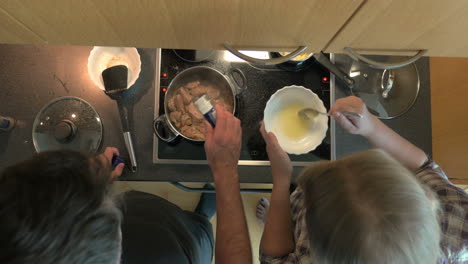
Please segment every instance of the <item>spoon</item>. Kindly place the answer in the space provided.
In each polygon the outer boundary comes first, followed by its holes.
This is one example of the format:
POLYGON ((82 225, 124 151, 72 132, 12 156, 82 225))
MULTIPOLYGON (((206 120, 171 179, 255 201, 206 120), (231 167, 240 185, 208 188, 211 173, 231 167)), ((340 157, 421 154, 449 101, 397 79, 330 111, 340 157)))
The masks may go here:
MULTIPOLYGON (((312 108, 304 108, 298 112, 299 117, 304 120, 311 120, 317 116, 319 114, 328 116, 332 116, 330 114, 323 112, 317 110, 312 108)), ((341 114, 348 118, 353 117, 361 118, 362 120, 363 116, 362 115, 354 112, 344 111, 345 112, 341 112, 341 114)))

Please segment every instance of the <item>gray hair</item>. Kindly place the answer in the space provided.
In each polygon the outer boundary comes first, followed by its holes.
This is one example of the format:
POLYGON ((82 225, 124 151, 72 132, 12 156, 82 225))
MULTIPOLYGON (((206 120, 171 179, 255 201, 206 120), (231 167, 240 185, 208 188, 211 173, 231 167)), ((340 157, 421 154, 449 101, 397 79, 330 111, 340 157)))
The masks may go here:
POLYGON ((120 227, 122 215, 111 194, 109 181, 110 169, 99 165, 99 160, 91 167, 89 157, 76 152, 66 151, 43 152, 28 160, 8 168, 0 175, 0 264, 44 264, 48 263, 63 264, 107 264, 120 262, 121 240, 120 227))
POLYGON ((379 150, 372 150, 349 156, 333 162, 320 162, 304 170, 299 178, 299 184, 304 192, 306 212, 307 231, 310 239, 311 257, 318 263, 343 263, 377 263, 381 264, 394 263, 414 264, 425 263, 436 263, 440 252, 441 231, 437 218, 438 202, 429 199, 431 191, 421 186, 414 175, 386 153, 379 150))

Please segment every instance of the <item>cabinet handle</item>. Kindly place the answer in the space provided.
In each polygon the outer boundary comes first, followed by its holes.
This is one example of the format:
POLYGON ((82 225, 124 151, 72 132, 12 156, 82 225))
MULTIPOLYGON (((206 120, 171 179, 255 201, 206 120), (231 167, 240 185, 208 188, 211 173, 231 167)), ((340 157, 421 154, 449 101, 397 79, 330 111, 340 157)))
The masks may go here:
POLYGON ((406 66, 415 62, 419 59, 426 53, 427 53, 427 50, 421 50, 417 52, 417 54, 410 58, 401 62, 393 63, 384 63, 373 60, 366 57, 360 54, 356 51, 353 49, 349 47, 345 47, 344 50, 355 60, 364 62, 370 65, 371 67, 379 69, 394 69, 406 66))
POLYGON ((224 44, 225 49, 227 50, 236 56, 250 63, 260 64, 267 65, 274 65, 283 63, 292 59, 300 54, 308 48, 307 46, 301 46, 286 56, 277 58, 265 59, 260 59, 251 57, 244 54, 240 52, 229 44, 224 44))

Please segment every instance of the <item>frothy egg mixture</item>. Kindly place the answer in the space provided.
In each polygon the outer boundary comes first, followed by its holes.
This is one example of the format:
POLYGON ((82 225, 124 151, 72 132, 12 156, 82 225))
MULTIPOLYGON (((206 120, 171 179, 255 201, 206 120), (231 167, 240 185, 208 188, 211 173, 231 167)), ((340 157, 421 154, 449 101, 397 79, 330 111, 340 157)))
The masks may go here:
POLYGON ((306 107, 301 104, 291 104, 279 111, 274 119, 274 125, 276 133, 280 133, 284 136, 292 140, 299 140, 306 136, 313 120, 304 120, 299 117, 298 112, 302 109, 306 107))

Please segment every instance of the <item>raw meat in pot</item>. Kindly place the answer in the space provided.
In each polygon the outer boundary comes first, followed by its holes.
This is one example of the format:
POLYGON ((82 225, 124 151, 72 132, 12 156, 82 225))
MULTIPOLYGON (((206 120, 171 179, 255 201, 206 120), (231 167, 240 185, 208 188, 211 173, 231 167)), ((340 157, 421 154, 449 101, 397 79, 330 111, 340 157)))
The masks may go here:
POLYGON ((185 104, 187 105, 191 103, 193 98, 187 90, 183 87, 181 87, 180 89, 179 87, 179 92, 182 97, 185 104))
POLYGON ((212 105, 218 105, 222 107, 225 111, 232 113, 233 107, 230 105, 225 103, 224 99, 220 98, 216 99, 212 99, 211 101, 212 105))
POLYGON ((197 140, 204 140, 205 138, 204 134, 201 133, 196 127, 192 126, 183 126, 181 129, 181 133, 187 137, 197 140))
POLYGON ((171 112, 169 116, 172 122, 173 121, 175 123, 181 122, 180 121, 182 114, 182 113, 178 111, 174 111, 172 112, 171 112))
POLYGON ((207 86, 207 91, 206 93, 209 98, 214 99, 218 98, 220 95, 220 90, 219 90, 212 86, 207 86))
POLYGON ((195 119, 202 120, 204 118, 202 114, 199 111, 194 104, 195 103, 190 103, 186 108, 187 112, 195 119))
POLYGON ((185 112, 185 107, 182 96, 180 94, 176 94, 174 99, 175 101, 175 105, 177 110, 181 112, 185 112))
POLYGON ((200 97, 205 94, 207 93, 207 86, 203 85, 200 85, 196 87, 191 90, 191 94, 195 97, 200 97))
POLYGON ((200 83, 199 81, 195 81, 193 82, 187 83, 185 86, 189 89, 193 89, 201 84, 200 83))
POLYGON ((182 115, 180 121, 182 126, 191 126, 193 123, 192 119, 190 115, 186 113, 185 113, 183 114, 182 115))
POLYGON ((172 97, 172 99, 171 97, 169 101, 168 99, 168 107, 170 111, 176 111, 176 109, 174 97, 172 97))

